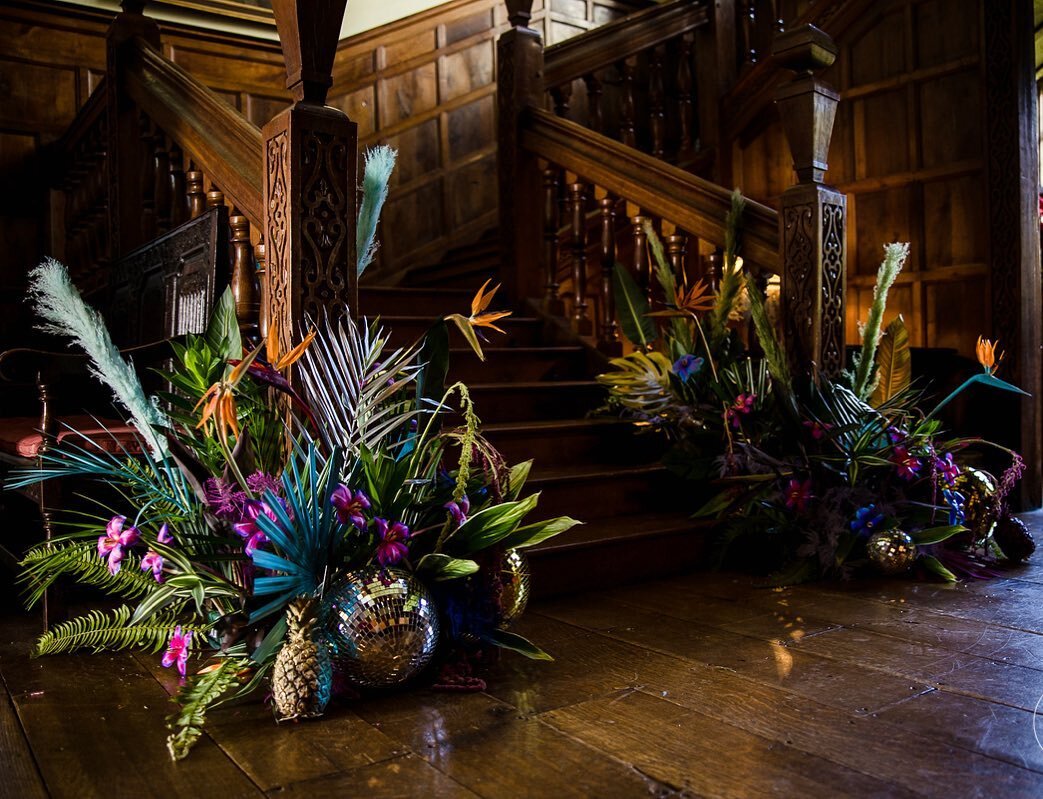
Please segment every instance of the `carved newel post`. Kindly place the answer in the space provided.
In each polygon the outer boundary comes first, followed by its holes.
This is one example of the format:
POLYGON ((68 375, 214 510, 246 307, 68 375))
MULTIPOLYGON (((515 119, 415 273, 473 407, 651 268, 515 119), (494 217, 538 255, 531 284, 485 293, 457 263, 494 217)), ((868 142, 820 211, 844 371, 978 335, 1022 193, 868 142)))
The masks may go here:
POLYGON ((508 294, 516 300, 540 295, 543 282, 540 267, 542 234, 541 203, 541 174, 534 156, 521 147, 519 137, 520 127, 528 108, 541 106, 543 99, 543 45, 540 35, 528 26, 531 15, 532 0, 506 0, 510 28, 497 40, 497 108, 500 242, 501 248, 502 280, 508 294))
POLYGON ((838 51, 830 37, 810 24, 777 35, 773 49, 775 58, 795 73, 794 79, 776 89, 775 98, 799 182, 782 193, 779 212, 781 263, 783 267, 781 301, 785 343, 791 367, 795 373, 809 371, 835 377, 845 365, 844 314, 846 242, 846 196, 823 183, 837 102, 840 96, 814 73, 832 64, 838 51))
POLYGON ((264 125, 264 228, 267 262, 263 291, 269 323, 276 322, 283 352, 287 351, 306 314, 318 319, 325 310, 332 318, 357 312, 356 219, 357 125, 339 110, 324 105, 332 79, 332 66, 347 0, 273 0, 273 8, 286 64, 287 86, 294 99, 293 105, 264 125))

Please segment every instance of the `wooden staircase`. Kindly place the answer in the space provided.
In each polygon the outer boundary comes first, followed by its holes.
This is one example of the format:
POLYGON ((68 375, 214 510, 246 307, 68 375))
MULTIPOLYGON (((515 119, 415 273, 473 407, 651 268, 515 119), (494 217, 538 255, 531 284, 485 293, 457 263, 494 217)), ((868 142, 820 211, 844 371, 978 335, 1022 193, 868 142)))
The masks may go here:
MULTIPOLYGON (((560 328, 537 317, 519 314, 505 320, 506 337, 493 333, 485 348, 486 361, 481 363, 454 329, 449 379, 467 382, 486 436, 510 463, 535 459, 528 487, 541 492, 538 516, 571 515, 585 524, 531 552, 537 593, 547 595, 682 571, 695 565, 701 556, 704 526, 689 519, 684 484, 659 464, 661 446, 655 437, 635 435, 633 425, 612 419, 591 418, 590 413, 603 401, 604 393, 592 377, 604 363, 598 352, 564 338, 560 328)), ((360 304, 389 327, 392 344, 409 344, 440 315, 465 307, 488 274, 468 276, 471 285, 465 288, 360 288, 360 304)))

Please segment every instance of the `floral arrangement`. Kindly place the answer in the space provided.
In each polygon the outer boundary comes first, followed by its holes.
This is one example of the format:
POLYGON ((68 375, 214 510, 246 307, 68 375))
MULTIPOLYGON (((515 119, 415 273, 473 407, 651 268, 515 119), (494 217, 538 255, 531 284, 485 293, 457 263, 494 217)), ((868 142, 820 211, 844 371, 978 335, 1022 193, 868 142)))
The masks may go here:
POLYGON ((926 391, 912 383, 909 335, 900 316, 881 330, 888 290, 899 274, 909 251, 906 244, 887 244, 859 350, 850 370, 836 380, 792 374, 774 327, 772 299, 743 268, 739 255, 743 198, 735 192, 728 220, 723 274, 716 292, 671 270, 652 226, 645 226, 658 283, 666 300, 658 311, 619 264, 614 281, 622 329, 633 350, 611 361, 612 369, 597 378, 609 391, 603 412, 623 417, 671 442, 664 462, 694 482, 702 503, 695 516, 718 521, 718 563, 727 557, 769 574, 773 584, 847 575, 864 564, 894 574, 916 566, 948 580, 987 571, 982 565, 999 554, 1019 559, 1032 551, 1027 530, 1008 512, 1007 499, 1024 469, 1020 456, 985 440, 947 435, 937 417, 939 409, 974 384, 1024 394, 995 375, 1003 358, 996 345, 982 337, 976 350, 982 369, 928 412, 926 391), (972 466, 974 451, 989 447, 1000 450, 1011 463, 998 479, 972 466), (756 334, 745 344, 742 328, 748 320, 756 334))
MULTIPOLYGON (((523 493, 531 461, 509 466, 486 440, 465 384, 446 385, 450 321, 483 357, 478 335, 509 313, 488 311, 497 290, 482 286, 468 313, 449 314, 408 347, 392 348, 378 322, 320 318, 289 352, 281 352, 275 326, 259 345, 241 339, 230 292, 220 298, 205 334, 172 341, 170 366, 161 373, 169 390, 148 398, 136 371, 112 345, 99 315, 83 302, 62 265, 48 260, 31 273, 35 302, 48 330, 68 336, 87 350, 96 375, 109 386, 139 436, 143 455, 104 451, 82 436, 70 435, 44 453, 42 466, 14 476, 13 488, 66 475, 92 479, 111 489, 86 498, 93 506, 66 521, 67 533, 27 553, 23 577, 30 606, 59 578, 71 577, 121 600, 112 611, 96 610, 53 627, 36 642, 34 655, 83 650, 162 650, 162 664, 183 678, 168 745, 173 758, 183 758, 201 734, 207 709, 270 686, 279 719, 320 715, 332 693, 405 682, 422 673, 449 687, 475 687, 466 658, 489 647, 505 647, 536 659, 550 656, 508 628, 524 609, 529 580, 523 550, 576 525, 568 516, 530 523, 540 495, 523 493)), ((379 151, 368 158, 360 227, 359 270, 373 257, 375 223, 394 159, 393 151, 379 151)))

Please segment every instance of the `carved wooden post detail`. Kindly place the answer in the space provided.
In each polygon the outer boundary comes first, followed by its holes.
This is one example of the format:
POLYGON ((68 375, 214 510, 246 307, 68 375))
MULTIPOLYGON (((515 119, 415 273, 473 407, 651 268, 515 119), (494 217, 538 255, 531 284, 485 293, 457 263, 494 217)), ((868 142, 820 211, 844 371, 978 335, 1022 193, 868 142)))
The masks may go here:
POLYGON ((540 207, 541 173, 535 158, 521 147, 519 131, 528 108, 542 106, 544 94, 543 77, 543 43, 539 34, 527 26, 531 17, 532 0, 506 0, 510 28, 497 40, 497 104, 499 205, 501 260, 504 270, 502 277, 507 293, 516 300, 539 295, 542 287, 539 265, 542 220, 536 210, 540 207))
POLYGON ((823 183, 838 94, 813 73, 833 63, 837 50, 831 39, 815 26, 807 25, 777 36, 773 52, 778 60, 796 73, 792 81, 776 89, 775 98, 799 182, 782 193, 779 212, 781 262, 783 266, 781 305, 786 349, 793 372, 822 372, 828 376, 837 376, 845 364, 844 313, 846 241, 846 196, 823 183))
POLYGON ((264 126, 264 235, 267 259, 264 290, 269 324, 277 324, 282 351, 287 351, 306 314, 316 318, 327 312, 332 318, 357 313, 356 222, 357 126, 341 111, 324 105, 332 79, 332 65, 347 0, 274 0, 273 8, 286 64, 287 84, 295 103, 264 126))

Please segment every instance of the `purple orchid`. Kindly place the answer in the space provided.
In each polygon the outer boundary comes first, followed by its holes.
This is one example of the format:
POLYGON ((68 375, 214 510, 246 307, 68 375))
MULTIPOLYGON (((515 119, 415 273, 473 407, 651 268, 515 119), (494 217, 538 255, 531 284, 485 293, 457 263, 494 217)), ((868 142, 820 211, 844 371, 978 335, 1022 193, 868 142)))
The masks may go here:
POLYGON ((920 459, 911 454, 905 446, 901 445, 895 445, 891 459, 897 468, 897 473, 900 478, 904 480, 912 480, 916 478, 922 466, 920 459))
POLYGON ((686 381, 692 376, 700 372, 704 364, 704 359, 691 354, 684 354, 673 365, 673 371, 681 381, 686 381))
POLYGON ((961 471, 959 466, 955 462, 951 452, 945 454, 944 458, 936 458, 934 464, 935 468, 942 476, 950 487, 954 486, 961 471))
POLYGON ((449 512, 457 526, 462 525, 467 520, 470 509, 469 497, 465 496, 458 501, 451 501, 443 506, 449 512))
POLYGON ((151 570, 157 583, 163 583, 163 574, 164 558, 158 553, 153 550, 149 550, 147 554, 142 558, 140 566, 143 571, 147 571, 151 570))
POLYGON ((140 540, 140 536, 136 526, 125 526, 126 516, 113 516, 106 526, 106 534, 98 538, 98 556, 107 560, 109 573, 114 575, 119 572, 126 548, 132 546, 140 540))
POLYGON ((726 421, 729 422, 732 428, 738 430, 741 423, 741 417, 752 413, 756 395, 752 392, 748 393, 740 393, 736 398, 733 404, 726 409, 725 416, 726 421))
POLYGON ((874 504, 872 504, 859 508, 856 512, 855 518, 850 523, 850 527, 853 532, 858 535, 870 535, 878 529, 883 523, 885 519, 884 515, 877 511, 874 504))
POLYGON ((353 491, 347 485, 339 485, 331 494, 330 501, 336 510, 339 521, 343 524, 351 524, 360 530, 365 529, 367 522, 362 512, 371 509, 371 503, 368 497, 360 490, 353 491))
POLYGON ((243 519, 232 527, 236 533, 246 540, 245 552, 248 556, 269 540, 257 524, 258 518, 263 515, 277 523, 277 517, 270 507, 262 501, 254 500, 247 500, 244 507, 243 519))
POLYGON ((379 517, 374 520, 380 540, 376 548, 375 554, 378 561, 384 567, 396 564, 408 554, 408 546, 406 542, 410 536, 409 528, 400 522, 395 522, 391 524, 385 519, 379 517))
POLYGON ((799 513, 804 511, 809 500, 813 498, 812 489, 812 481, 809 479, 802 481, 793 477, 789 482, 784 492, 786 508, 799 513))
POLYGON ((176 663, 179 674, 183 677, 186 675, 187 663, 192 635, 192 631, 182 632, 182 627, 178 624, 168 643, 168 647, 162 658, 162 666, 167 669, 176 663))
POLYGON ((164 523, 160 528, 157 535, 157 542, 164 544, 171 544, 174 540, 173 535, 170 533, 168 524, 164 523))

